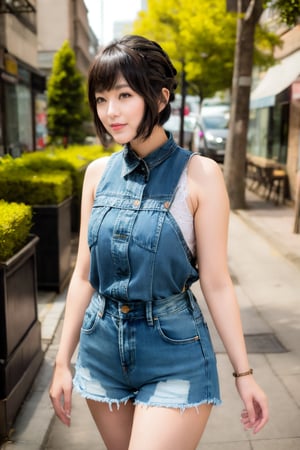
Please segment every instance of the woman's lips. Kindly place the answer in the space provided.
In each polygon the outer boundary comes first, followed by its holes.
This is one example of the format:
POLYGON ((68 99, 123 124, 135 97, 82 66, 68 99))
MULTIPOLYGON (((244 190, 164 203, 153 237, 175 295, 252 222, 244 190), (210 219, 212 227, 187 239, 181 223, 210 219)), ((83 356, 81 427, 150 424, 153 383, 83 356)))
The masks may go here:
POLYGON ((119 131, 124 128, 126 124, 118 123, 113 123, 115 124, 111 124, 111 129, 114 131, 119 131))

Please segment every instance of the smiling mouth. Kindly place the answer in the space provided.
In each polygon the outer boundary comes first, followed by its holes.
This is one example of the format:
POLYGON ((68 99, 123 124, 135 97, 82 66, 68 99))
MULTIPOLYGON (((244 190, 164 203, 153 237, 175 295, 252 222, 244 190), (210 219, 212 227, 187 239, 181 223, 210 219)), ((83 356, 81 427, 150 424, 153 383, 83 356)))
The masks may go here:
POLYGON ((124 128, 125 126, 125 124, 121 124, 115 123, 117 124, 113 124, 112 123, 111 128, 113 131, 118 131, 124 128))

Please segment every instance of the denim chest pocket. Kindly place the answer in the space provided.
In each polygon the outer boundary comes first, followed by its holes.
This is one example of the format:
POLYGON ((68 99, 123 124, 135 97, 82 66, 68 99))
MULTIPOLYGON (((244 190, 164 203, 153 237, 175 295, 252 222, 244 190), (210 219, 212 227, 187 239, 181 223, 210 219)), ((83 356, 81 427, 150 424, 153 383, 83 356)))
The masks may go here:
POLYGON ((133 230, 132 238, 135 244, 142 248, 152 252, 156 252, 157 248, 166 214, 164 211, 150 210, 143 210, 137 215, 133 230))
POLYGON ((164 315, 155 318, 155 326, 163 340, 169 343, 174 344, 186 344, 194 342, 200 339, 197 329, 197 325, 192 313, 188 308, 182 310, 172 314, 164 315))
POLYGON ((88 244, 90 248, 96 244, 98 240, 99 230, 104 218, 110 209, 110 208, 111 207, 98 205, 93 207, 90 218, 88 230, 88 244))

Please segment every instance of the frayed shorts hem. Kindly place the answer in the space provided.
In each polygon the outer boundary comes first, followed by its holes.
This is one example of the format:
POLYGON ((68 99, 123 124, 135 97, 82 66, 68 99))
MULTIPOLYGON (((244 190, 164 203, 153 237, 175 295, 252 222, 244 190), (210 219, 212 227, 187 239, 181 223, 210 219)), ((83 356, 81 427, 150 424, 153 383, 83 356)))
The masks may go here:
POLYGON ((78 387, 74 386, 74 390, 80 395, 87 400, 91 400, 96 401, 100 403, 104 403, 108 404, 110 410, 112 411, 113 405, 116 405, 117 409, 119 409, 121 404, 126 405, 129 400, 132 400, 134 405, 140 405, 147 408, 150 407, 154 407, 167 408, 178 409, 183 413, 185 409, 196 408, 196 409, 200 406, 206 404, 217 406, 221 405, 222 401, 218 398, 206 399, 199 402, 188 404, 183 404, 167 403, 163 404, 158 402, 147 402, 136 399, 134 395, 130 395, 120 399, 114 399, 106 397, 102 397, 88 393, 83 391, 78 387))
POLYGON ((187 409, 195 408, 197 411, 199 406, 201 406, 205 404, 216 406, 220 405, 222 403, 221 400, 217 399, 213 398, 215 399, 208 400, 204 400, 199 402, 188 404, 173 404, 175 403, 167 404, 163 404, 156 402, 145 402, 138 400, 134 400, 134 405, 140 405, 146 407, 154 407, 165 408, 178 409, 182 412, 183 412, 187 409))
POLYGON ((82 397, 87 400, 91 400, 96 401, 100 403, 104 403, 108 404, 110 410, 112 410, 113 405, 117 405, 116 406, 118 410, 121 404, 122 404, 126 405, 129 400, 134 399, 134 396, 132 395, 119 399, 113 399, 106 397, 102 397, 82 391, 81 389, 74 386, 74 388, 75 392, 79 394, 82 397))

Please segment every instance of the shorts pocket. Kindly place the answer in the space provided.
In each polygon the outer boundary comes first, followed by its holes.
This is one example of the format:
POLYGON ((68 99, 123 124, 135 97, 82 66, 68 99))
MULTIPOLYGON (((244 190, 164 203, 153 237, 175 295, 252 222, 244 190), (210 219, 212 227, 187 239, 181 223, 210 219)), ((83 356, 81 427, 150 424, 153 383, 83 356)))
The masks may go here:
POLYGON ((157 330, 160 335, 164 341, 174 344, 186 344, 194 342, 199 340, 199 337, 193 316, 187 308, 175 314, 167 315, 155 318, 155 322, 157 330))
POLYGON ((99 320, 98 308, 95 308, 95 306, 92 301, 91 303, 86 310, 83 320, 81 330, 84 334, 90 334, 94 331, 99 320))

